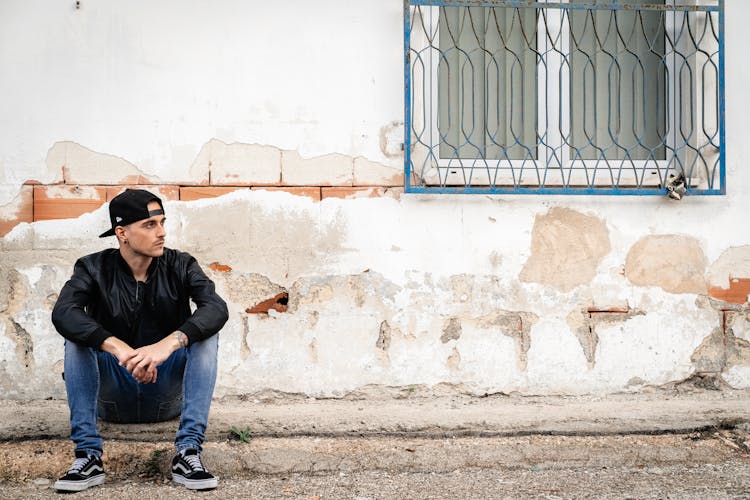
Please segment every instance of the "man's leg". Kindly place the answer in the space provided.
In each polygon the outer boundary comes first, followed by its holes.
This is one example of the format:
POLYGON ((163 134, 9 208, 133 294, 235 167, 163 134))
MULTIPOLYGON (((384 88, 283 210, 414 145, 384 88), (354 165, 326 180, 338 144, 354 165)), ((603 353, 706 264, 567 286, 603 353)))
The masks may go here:
POLYGON ((192 490, 199 490, 217 488, 218 480, 203 465, 200 454, 204 440, 210 406, 214 388, 217 368, 218 336, 215 335, 204 341, 191 344, 186 350, 187 358, 184 371, 183 386, 183 406, 180 425, 175 442, 178 452, 172 462, 172 480, 192 490))
POLYGON ((93 349, 66 340, 65 345, 64 368, 67 397, 70 411, 71 437, 75 444, 75 459, 69 471, 55 483, 55 489, 62 491, 80 491, 104 483, 105 475, 101 459, 102 449, 102 440, 97 428, 97 399, 100 383, 100 373, 97 352, 93 349))
POLYGON ((75 444, 77 451, 84 451, 90 455, 101 456, 103 442, 97 428, 97 399, 99 390, 100 376, 96 350, 65 340, 64 373, 68 404, 70 411, 71 439, 75 444))
POLYGON ((214 389, 217 371, 218 335, 214 335, 206 340, 194 343, 186 348, 187 359, 185 367, 183 382, 183 406, 179 429, 175 441, 176 448, 180 451, 191 448, 201 451, 201 446, 205 440, 205 435, 210 407, 214 389))

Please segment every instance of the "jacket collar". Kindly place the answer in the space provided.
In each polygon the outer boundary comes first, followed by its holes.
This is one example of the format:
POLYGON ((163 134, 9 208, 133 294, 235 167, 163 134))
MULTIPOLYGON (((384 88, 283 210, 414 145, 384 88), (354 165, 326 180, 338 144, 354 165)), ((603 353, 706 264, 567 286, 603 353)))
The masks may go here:
MULTIPOLYGON (((115 249, 116 253, 116 258, 118 266, 122 272, 129 276, 133 277, 132 271, 129 266, 120 253, 119 249, 115 249)), ((159 266, 161 261, 161 257, 154 257, 147 270, 146 277, 147 283, 153 275, 156 270, 159 266)))

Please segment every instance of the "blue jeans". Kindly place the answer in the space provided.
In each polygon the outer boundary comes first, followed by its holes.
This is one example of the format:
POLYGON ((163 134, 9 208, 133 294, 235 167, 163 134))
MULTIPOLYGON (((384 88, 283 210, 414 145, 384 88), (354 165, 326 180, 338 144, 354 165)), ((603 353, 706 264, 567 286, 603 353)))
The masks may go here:
POLYGON ((158 369, 157 383, 139 384, 124 367, 119 366, 116 358, 108 353, 65 340, 64 376, 70 412, 71 438, 78 449, 101 457, 103 442, 97 427, 97 417, 107 421, 121 423, 149 423, 169 420, 181 414, 179 429, 174 442, 178 450, 193 448, 200 450, 204 441, 211 401, 214 389, 217 369, 218 335, 175 351, 158 369))

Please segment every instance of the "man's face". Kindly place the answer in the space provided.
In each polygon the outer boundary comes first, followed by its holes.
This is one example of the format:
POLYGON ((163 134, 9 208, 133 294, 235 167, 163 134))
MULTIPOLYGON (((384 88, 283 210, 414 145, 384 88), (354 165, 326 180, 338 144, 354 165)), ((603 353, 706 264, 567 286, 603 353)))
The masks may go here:
MULTIPOLYGON (((163 253, 166 233, 164 225, 166 218, 163 214, 137 221, 124 227, 124 238, 132 251, 137 254, 149 257, 160 257, 163 253)), ((149 211, 162 209, 158 202, 153 201, 146 205, 149 211)))

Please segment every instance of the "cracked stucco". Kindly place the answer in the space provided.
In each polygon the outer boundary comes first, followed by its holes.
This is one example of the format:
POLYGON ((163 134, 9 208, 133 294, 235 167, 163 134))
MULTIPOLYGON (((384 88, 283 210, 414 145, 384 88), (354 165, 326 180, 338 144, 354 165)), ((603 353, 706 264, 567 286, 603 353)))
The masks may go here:
MULTIPOLYGON (((283 193, 242 191, 214 199, 166 203, 169 245, 195 254, 229 304, 230 319, 221 335, 217 396, 266 390, 336 397, 365 387, 376 388, 453 384, 475 394, 499 392, 544 393, 630 391, 687 377, 700 365, 690 357, 716 325, 716 308, 696 306, 696 298, 647 287, 625 300, 630 284, 621 276, 609 272, 626 253, 609 258, 608 281, 592 285, 568 276, 553 283, 519 282, 520 270, 551 249, 524 260, 505 239, 475 251, 479 268, 462 267, 466 259, 421 262, 425 234, 403 235, 396 223, 409 201, 374 199, 317 203, 283 193), (630 304, 631 314, 585 318, 583 312, 594 303, 630 304), (270 309, 262 314, 247 314, 247 309, 288 292, 287 309, 270 309), (486 268, 491 255, 497 261, 498 270, 486 268), (576 292, 564 292, 562 288, 580 283, 576 292), (582 316, 571 324, 571 310, 582 316), (677 316, 667 321, 665 308, 677 316), (686 327, 700 330, 686 336, 686 327)), ((54 374, 42 375, 42 368, 60 366, 62 341, 49 324, 50 309, 77 256, 101 248, 97 227, 106 221, 102 210, 79 219, 33 224, 1 241, 6 275, 13 269, 25 269, 19 292, 0 291, 0 305, 26 294, 26 313, 12 316, 31 335, 35 363, 27 370, 16 354, 16 331, 11 322, 2 321, 2 340, 13 350, 0 359, 0 369, 14 380, 27 372, 28 387, 3 387, 7 394, 61 397, 63 386, 54 374)), ((564 237, 584 228, 592 233, 583 267, 595 269, 606 256, 608 233, 602 219, 567 210, 543 211, 533 232, 543 231, 548 224, 564 237)), ((455 256, 453 247, 431 249, 455 256)), ((506 238, 524 239, 505 230, 506 238)), ((448 237, 446 245, 461 242, 448 237)), ((431 207, 418 208, 427 216, 431 207)), ((561 258, 560 265, 573 265, 561 258)))

